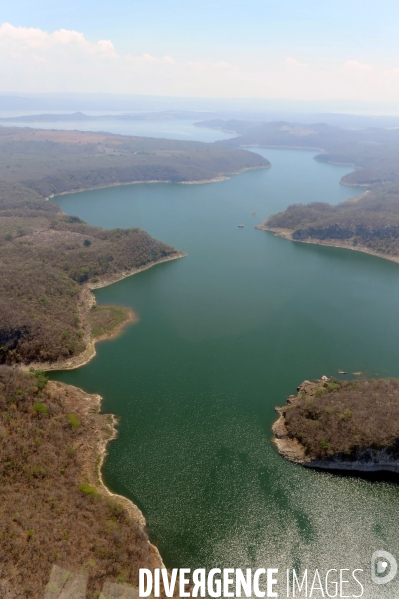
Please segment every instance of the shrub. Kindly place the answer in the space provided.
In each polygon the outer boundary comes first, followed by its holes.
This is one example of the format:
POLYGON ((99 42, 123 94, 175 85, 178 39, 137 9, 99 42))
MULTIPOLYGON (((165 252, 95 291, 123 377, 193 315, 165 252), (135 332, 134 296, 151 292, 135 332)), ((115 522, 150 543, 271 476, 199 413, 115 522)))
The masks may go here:
POLYGON ((33 410, 37 413, 44 414, 48 414, 48 410, 47 406, 43 403, 39 402, 37 402, 33 404, 33 410))
POLYGON ((40 369, 36 370, 33 370, 34 376, 36 380, 36 384, 37 386, 40 390, 44 389, 47 384, 48 380, 47 376, 46 376, 44 371, 40 369))
POLYGON ((73 430, 75 430, 80 426, 81 422, 80 418, 75 414, 74 413, 71 413, 67 414, 67 420, 73 430))
POLYGON ((351 418, 353 414, 354 413, 350 410, 347 410, 340 414, 339 413, 339 418, 342 420, 346 418, 351 418))
POLYGON ((340 389, 341 384, 335 382, 331 382, 327 384, 327 389, 330 391, 335 391, 339 389, 340 389))
POLYGON ((98 494, 97 490, 91 485, 87 483, 83 483, 79 484, 78 488, 83 494, 93 496, 97 496, 98 494))

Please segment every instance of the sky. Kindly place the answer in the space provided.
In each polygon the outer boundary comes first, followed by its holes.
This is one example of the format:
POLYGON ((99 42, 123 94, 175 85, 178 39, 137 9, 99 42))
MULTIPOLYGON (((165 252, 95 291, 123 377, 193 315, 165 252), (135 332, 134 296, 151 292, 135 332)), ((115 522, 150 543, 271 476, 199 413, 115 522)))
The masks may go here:
POLYGON ((0 92, 104 92, 166 96, 294 99, 303 100, 369 102, 392 104, 399 101, 399 0, 393 0, 195 0, 49 0, 0 0, 0 92))

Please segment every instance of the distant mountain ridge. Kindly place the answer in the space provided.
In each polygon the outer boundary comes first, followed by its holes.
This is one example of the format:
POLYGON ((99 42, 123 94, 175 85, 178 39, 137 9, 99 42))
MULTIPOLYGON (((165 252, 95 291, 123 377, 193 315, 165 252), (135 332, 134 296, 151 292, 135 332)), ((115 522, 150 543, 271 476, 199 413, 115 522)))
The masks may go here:
POLYGON ((146 112, 115 114, 90 115, 80 111, 71 113, 61 113, 57 114, 49 113, 4 117, 0 117, 0 122, 9 123, 19 122, 24 123, 64 122, 107 121, 113 120, 117 121, 156 120, 192 120, 210 115, 207 113, 203 113, 179 111, 146 112))
MULTIPOLYGON (((0 110, 26 112, 15 116, 0 116, 0 122, 54 122, 110 120, 124 121, 135 120, 187 120, 198 121, 203 118, 207 120, 197 123, 198 126, 209 126, 214 129, 214 123, 250 123, 254 126, 263 123, 273 123, 280 122, 309 124, 316 123, 324 123, 328 125, 350 130, 359 130, 373 127, 389 129, 399 127, 399 116, 378 116, 332 113, 309 113, 305 114, 288 111, 254 111, 232 110, 228 108, 224 110, 191 110, 175 108, 158 110, 152 109, 147 103, 146 110, 140 110, 134 103, 120 107, 118 113, 113 112, 117 107, 107 108, 100 106, 83 107, 70 110, 66 107, 59 107, 60 113, 45 112, 52 109, 51 103, 48 107, 36 104, 30 108, 18 102, 2 105, 3 98, 0 93, 0 110), (96 110, 105 112, 96 115, 88 114, 84 111, 96 110), (29 114, 30 110, 43 110, 41 114, 29 114)), ((216 128, 227 129, 221 126, 216 128)))

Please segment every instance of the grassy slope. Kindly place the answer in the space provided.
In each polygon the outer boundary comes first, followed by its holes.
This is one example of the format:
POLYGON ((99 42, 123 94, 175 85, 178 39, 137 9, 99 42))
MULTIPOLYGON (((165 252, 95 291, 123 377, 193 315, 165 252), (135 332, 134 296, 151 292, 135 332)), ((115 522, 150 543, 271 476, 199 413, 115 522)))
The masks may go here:
POLYGON ((93 305, 88 314, 88 320, 90 325, 92 338, 99 340, 115 336, 121 331, 128 322, 137 322, 138 318, 130 309, 125 307, 112 305, 93 305))

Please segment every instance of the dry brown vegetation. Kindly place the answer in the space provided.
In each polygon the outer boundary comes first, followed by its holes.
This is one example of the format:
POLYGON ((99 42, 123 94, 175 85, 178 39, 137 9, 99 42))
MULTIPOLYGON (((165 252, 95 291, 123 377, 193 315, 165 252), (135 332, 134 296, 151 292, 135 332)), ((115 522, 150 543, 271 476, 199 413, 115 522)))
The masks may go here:
POLYGON ((16 599, 41 599, 54 562, 73 571, 83 571, 89 574, 89 598, 97 597, 106 579, 138 585, 138 568, 143 567, 160 567, 160 559, 142 527, 115 499, 106 495, 96 476, 96 435, 110 435, 112 430, 107 421, 107 416, 98 414, 98 404, 93 398, 74 388, 58 383, 48 383, 41 371, 26 373, 2 365, 0 372, 0 579, 6 580, 16 592, 16 599))
POLYGON ((146 138, 99 133, 71 131, 47 131, 16 127, 0 127, 0 182, 36 193, 43 197, 69 191, 129 182, 157 180, 178 182, 206 180, 234 173, 246 168, 268 166, 269 162, 258 154, 238 149, 199 142, 146 138))
POLYGON ((240 137, 217 142, 221 145, 236 146, 242 145, 249 146, 304 148, 324 151, 314 157, 318 161, 353 165, 358 168, 342 177, 341 183, 352 186, 361 185, 371 192, 354 203, 352 199, 335 207, 321 201, 308 204, 293 204, 284 211, 268 218, 260 228, 287 229, 292 230, 292 239, 300 241, 316 239, 321 241, 332 240, 343 241, 345 246, 361 247, 391 258, 399 256, 399 128, 388 129, 373 127, 365 129, 345 129, 320 123, 305 125, 300 123, 227 121, 216 120, 200 123, 200 125, 237 132, 240 137))
POLYGON ((367 448, 381 449, 386 447, 389 454, 399 458, 399 379, 377 379, 375 380, 345 381, 332 381, 322 384, 310 395, 304 392, 282 410, 289 437, 297 439, 305 448, 308 456, 312 458, 327 458, 336 454, 341 454, 347 459, 355 458, 357 453, 367 448))
MULTIPOLYGON (((51 362, 77 355, 84 350, 84 326, 79 308, 82 284, 93 283, 102 278, 128 272, 176 253, 174 249, 154 239, 140 229, 116 230, 108 231, 89 226, 76 217, 70 217, 57 213, 48 220, 48 228, 39 228, 33 232, 23 231, 15 233, 16 217, 1 217, 1 203, 0 199, 0 222, 4 227, 9 226, 8 233, 0 242, 0 363, 28 363, 34 361, 51 362)), ((29 219, 32 229, 37 223, 32 215, 29 219)), ((40 226, 44 218, 39 214, 40 226)))
POLYGON ((316 202, 305 205, 295 204, 288 207, 285 211, 269 217, 265 223, 266 228, 280 228, 293 230, 292 238, 296 240, 314 239, 323 240, 338 240, 349 241, 355 247, 359 245, 388 256, 399 256, 399 189, 396 185, 372 191, 356 201, 348 201, 335 206, 320 202, 316 202))
POLYGON ((322 149, 323 153, 317 155, 315 159, 325 162, 348 164, 358 167, 355 171, 344 176, 342 181, 350 185, 379 186, 399 181, 399 132, 398 128, 371 127, 363 129, 346 129, 321 123, 305 124, 281 121, 275 122, 253 122, 233 120, 227 121, 218 120, 199 123, 203 126, 218 128, 236 132, 240 137, 217 142, 222 145, 233 146, 250 146, 304 148, 318 150, 322 149))
POLYGON ((44 199, 50 195, 83 188, 97 187, 132 181, 162 180, 181 181, 209 179, 246 168, 267 166, 268 162, 259 155, 211 144, 70 131, 50 131, 0 127, 0 363, 59 362, 84 352, 87 337, 81 307, 82 285, 124 276, 146 265, 178 254, 174 248, 156 240, 140 229, 118 229, 109 231, 90 226, 76 217, 64 215, 56 204, 44 199))

